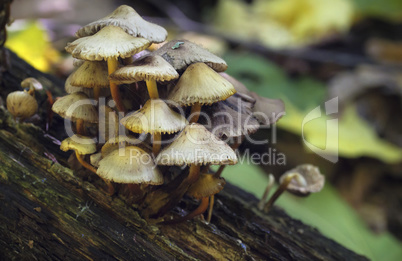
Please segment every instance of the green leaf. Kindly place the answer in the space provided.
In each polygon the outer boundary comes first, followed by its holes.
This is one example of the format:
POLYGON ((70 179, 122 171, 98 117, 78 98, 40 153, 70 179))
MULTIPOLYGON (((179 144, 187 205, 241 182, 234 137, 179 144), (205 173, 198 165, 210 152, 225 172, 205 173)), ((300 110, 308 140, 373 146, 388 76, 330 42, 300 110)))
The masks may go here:
POLYGON ((402 20, 402 1, 398 0, 380 0, 382 1, 376 0, 352 0, 353 4, 354 4, 357 11, 364 16, 374 16, 383 18, 388 19, 400 21, 402 20))

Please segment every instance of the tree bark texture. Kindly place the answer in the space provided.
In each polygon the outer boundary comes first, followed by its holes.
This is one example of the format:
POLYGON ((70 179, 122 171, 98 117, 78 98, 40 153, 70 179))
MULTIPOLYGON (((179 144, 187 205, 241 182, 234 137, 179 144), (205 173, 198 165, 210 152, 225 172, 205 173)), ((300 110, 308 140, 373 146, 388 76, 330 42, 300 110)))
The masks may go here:
MULTIPOLYGON (((317 230, 287 216, 283 211, 274 207, 269 214, 257 211, 257 198, 236 187, 227 185, 223 191, 217 195, 212 221, 209 225, 200 218, 174 225, 153 225, 142 219, 136 210, 117 195, 110 196, 96 186, 97 180, 85 179, 75 173, 67 167, 68 154, 59 151, 59 142, 64 136, 62 119, 55 118, 50 132, 46 133, 43 128, 46 117, 46 96, 39 92, 36 96, 41 105, 36 125, 29 123, 16 123, 4 107, 0 107, 0 260, 347 260, 367 260, 362 256, 358 255, 320 234, 317 230)), ((34 77, 43 83, 44 87, 55 95, 61 95, 63 88, 63 82, 51 76, 38 72, 14 54, 8 51, 9 64, 2 60, 1 95, 4 99, 9 92, 20 89, 20 82, 27 77, 34 77)), ((186 197, 174 210, 175 215, 184 215, 199 203, 186 197)))

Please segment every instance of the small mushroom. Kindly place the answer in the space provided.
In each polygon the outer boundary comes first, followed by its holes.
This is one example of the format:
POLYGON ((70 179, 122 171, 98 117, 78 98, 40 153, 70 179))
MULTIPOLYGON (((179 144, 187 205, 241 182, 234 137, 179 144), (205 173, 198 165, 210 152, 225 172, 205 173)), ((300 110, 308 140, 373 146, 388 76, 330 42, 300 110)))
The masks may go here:
POLYGON ((204 63, 210 67, 214 70, 218 72, 222 72, 227 69, 227 65, 224 60, 198 45, 187 40, 172 40, 164 45, 154 52, 154 55, 158 55, 161 56, 168 62, 178 71, 183 71, 191 64, 200 62, 204 63))
MULTIPOLYGON (((74 150, 77 159, 83 167, 87 169, 96 174, 97 174, 96 168, 90 164, 86 162, 83 156, 95 153, 96 151, 96 143, 92 138, 80 135, 74 135, 62 141, 60 148, 63 151, 74 150)), ((108 188, 108 194, 114 194, 114 188, 112 184, 108 181, 103 179, 106 184, 107 184, 108 188)))
POLYGON ((156 55, 148 55, 142 57, 134 62, 133 64, 123 67, 117 70, 109 76, 110 80, 119 84, 130 84, 136 82, 142 81, 146 81, 147 86, 149 95, 151 99, 158 99, 159 97, 158 91, 157 87, 156 82, 162 82, 169 81, 177 79, 179 75, 173 67, 161 57, 156 55))
POLYGON ((168 99, 177 103, 181 106, 192 106, 190 123, 197 122, 198 120, 202 105, 210 105, 214 103, 228 98, 236 92, 232 84, 218 74, 204 63, 194 63, 188 67, 181 77, 176 85, 170 93, 168 99))
POLYGON ((271 197, 264 207, 264 211, 268 212, 274 203, 285 190, 290 192, 299 196, 307 196, 311 193, 315 193, 320 191, 324 186, 325 181, 325 177, 321 174, 318 168, 312 165, 308 164, 304 164, 295 168, 284 173, 280 178, 280 184, 278 188, 271 197))
POLYGON ((186 119, 181 115, 175 112, 171 109, 168 106, 163 100, 157 99, 149 99, 141 109, 125 116, 121 121, 121 124, 125 126, 128 129, 136 133, 143 133, 141 132, 149 133, 153 135, 153 154, 157 155, 160 149, 161 145, 161 134, 167 133, 169 134, 177 132, 183 129, 188 123, 186 119))
POLYGON ((65 96, 59 99, 53 104, 52 109, 55 113, 59 114, 62 117, 70 120, 76 123, 77 134, 84 134, 84 122, 94 123, 98 123, 98 113, 95 106, 85 93, 80 92, 76 92, 65 96))
POLYGON ((42 84, 35 78, 31 77, 24 79, 21 83, 21 87, 23 88, 27 88, 29 89, 28 93, 32 96, 34 96, 34 91, 37 90, 42 90, 43 88, 42 84))
POLYGON ((38 108, 38 104, 35 98, 26 91, 14 91, 8 95, 6 100, 6 104, 8 111, 12 114, 14 118, 20 118, 21 122, 22 121, 34 115, 36 112, 38 108))
POLYGON ((163 176, 155 165, 155 164, 151 156, 141 148, 134 146, 127 146, 121 149, 117 149, 106 155, 99 163, 99 167, 96 173, 103 178, 117 183, 161 185, 163 182, 163 176))
MULTIPOLYGON (((108 65, 108 73, 109 75, 118 69, 118 57, 127 58, 147 48, 150 44, 150 42, 144 38, 135 37, 128 34, 122 29, 112 25, 104 27, 93 35, 77 39, 73 42, 66 45, 66 51, 72 54, 73 57, 90 61, 99 61, 106 60, 108 65)), ((119 111, 126 111, 122 103, 118 87, 115 83, 110 82, 110 89, 113 98, 119 111)))
POLYGON ((108 71, 107 64, 102 61, 95 61, 93 62, 89 61, 85 61, 82 65, 69 76, 69 82, 72 86, 89 88, 93 89, 93 92, 95 100, 98 101, 100 96, 101 88, 109 88, 108 71))

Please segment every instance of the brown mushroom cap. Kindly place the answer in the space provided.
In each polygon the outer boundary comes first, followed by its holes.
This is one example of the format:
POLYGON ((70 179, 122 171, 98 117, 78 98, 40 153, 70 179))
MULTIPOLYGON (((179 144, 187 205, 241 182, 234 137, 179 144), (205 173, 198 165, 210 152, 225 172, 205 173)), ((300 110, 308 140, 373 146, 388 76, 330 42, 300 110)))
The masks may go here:
POLYGON ((189 165, 194 164, 199 165, 203 164, 222 165, 232 165, 237 163, 237 157, 234 151, 224 142, 218 139, 201 124, 193 123, 194 124, 187 125, 185 129, 181 132, 175 140, 158 154, 156 161, 158 165, 176 165, 180 166, 185 164, 189 165))
POLYGON ((108 72, 107 63, 102 61, 85 61, 80 67, 69 76, 70 80, 70 84, 73 86, 91 88, 97 87, 104 88, 109 88, 110 84, 108 78, 108 72))
POLYGON ((21 87, 24 88, 32 88, 36 90, 42 90, 43 88, 42 84, 35 78, 31 77, 24 79, 21 83, 21 87))
POLYGON ((181 71, 185 70, 188 66, 194 63, 201 62, 206 64, 217 72, 221 72, 227 70, 227 65, 224 60, 205 49, 196 44, 186 40, 174 40, 165 44, 153 53, 156 55, 160 55, 176 69, 176 70, 181 71))
POLYGON ((220 192, 224 187, 226 183, 224 179, 220 177, 216 177, 212 174, 201 174, 198 180, 190 186, 186 194, 197 199, 201 199, 202 198, 211 196, 216 194, 220 192))
POLYGON ((101 29, 106 26, 111 25, 117 26, 121 28, 127 33, 133 36, 137 37, 141 37, 146 39, 152 42, 162 42, 166 39, 167 35, 167 31, 162 27, 158 25, 145 21, 132 7, 125 5, 121 5, 109 15, 91 23, 83 27, 77 31, 76 36, 79 37, 83 37, 95 34, 97 32, 101 29))
POLYGON ((94 140, 92 138, 76 134, 62 141, 60 148, 63 151, 73 150, 77 152, 77 153, 81 155, 85 155, 92 154, 96 152, 96 144, 94 140))
POLYGON ((65 49, 67 52, 71 53, 74 58, 91 61, 100 61, 109 59, 127 58, 147 48, 150 44, 150 42, 144 38, 134 37, 124 32, 124 30, 119 27, 110 25, 102 28, 96 34, 78 39, 71 43, 68 43, 65 49))
POLYGON ((98 113, 95 105, 93 100, 88 99, 88 96, 84 93, 80 92, 76 92, 60 98, 53 104, 52 109, 55 113, 59 114, 61 117, 69 119, 72 121, 77 121, 77 119, 81 119, 85 121, 85 122, 96 123, 98 122, 98 113))
POLYGON ((6 105, 8 110, 14 117, 18 117, 24 119, 28 118, 34 115, 36 112, 38 108, 38 104, 35 98, 31 96, 28 92, 24 91, 16 91, 9 94, 8 95, 6 101, 6 105))
POLYGON ((194 63, 188 67, 181 77, 176 85, 170 93, 168 99, 177 103, 181 106, 189 106, 198 103, 202 105, 209 105, 222 100, 225 100, 236 92, 232 84, 218 74, 204 63, 194 63))
POLYGON ((203 107, 203 111, 210 117, 206 118, 201 116, 198 122, 202 124, 215 135, 220 138, 240 137, 241 136, 254 133, 259 129, 260 125, 256 119, 253 116, 252 108, 254 104, 250 102, 250 99, 246 99, 243 94, 242 96, 237 93, 227 99, 213 104, 212 105, 203 107))
POLYGON ((130 83, 148 80, 154 80, 159 82, 170 81, 179 78, 179 75, 173 67, 161 57, 156 55, 148 55, 141 58, 137 60, 132 64, 121 68, 117 70, 108 77, 114 82, 121 84, 130 84, 130 83))
POLYGON ((151 152, 152 148, 142 141, 130 135, 120 135, 110 139, 102 146, 101 153, 102 153, 102 157, 106 157, 109 153, 121 147, 128 146, 135 146, 139 147, 147 152, 151 152))
POLYGON ((283 101, 278 99, 271 99, 264 97, 260 96, 254 92, 249 91, 246 86, 239 81, 233 77, 225 73, 218 73, 223 77, 233 84, 234 87, 238 93, 248 95, 246 96, 250 97, 255 100, 255 103, 252 110, 254 116, 262 126, 269 126, 275 123, 283 116, 285 111, 285 107, 283 101))
POLYGON ((121 120, 121 124, 125 126, 128 129, 136 133, 142 133, 142 132, 154 134, 155 133, 167 133, 169 134, 177 132, 183 129, 188 123, 186 119, 181 115, 173 111, 163 100, 159 99, 149 99, 141 109, 130 114, 126 116, 121 120))
POLYGON ((153 161, 152 157, 150 155, 140 148, 135 146, 127 146, 127 147, 115 150, 110 153, 100 161, 98 171, 97 169, 97 174, 103 178, 114 182, 121 183, 146 184, 157 185, 163 184, 163 177, 153 161))
POLYGON ((287 187, 287 191, 300 196, 306 196, 312 193, 319 192, 324 186, 325 181, 325 177, 320 172, 318 168, 310 164, 305 164, 297 166, 297 167, 286 172, 281 176, 279 181, 282 183, 286 176, 295 173, 299 174, 302 177, 298 178, 293 178, 287 187))

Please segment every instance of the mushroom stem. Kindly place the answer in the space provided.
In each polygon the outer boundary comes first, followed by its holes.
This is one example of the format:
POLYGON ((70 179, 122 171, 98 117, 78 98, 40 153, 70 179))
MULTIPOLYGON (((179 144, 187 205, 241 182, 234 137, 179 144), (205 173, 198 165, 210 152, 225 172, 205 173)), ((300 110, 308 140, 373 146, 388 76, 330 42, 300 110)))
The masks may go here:
POLYGON ((35 89, 32 84, 29 88, 28 93, 29 95, 34 96, 35 90, 35 89))
POLYGON ((94 98, 98 103, 99 101, 100 93, 100 89, 102 89, 98 86, 96 86, 93 88, 94 98))
POLYGON ((158 99, 159 97, 156 81, 154 80, 146 80, 146 83, 149 95, 151 99, 158 99))
MULTIPOLYGON (((117 84, 110 81, 110 86, 111 94, 113 99, 116 104, 117 109, 121 112, 125 112, 125 108, 121 100, 119 89, 117 84)), ((118 61, 117 59, 109 58, 108 60, 107 58, 108 70, 108 75, 112 74, 113 72, 117 70, 118 66, 118 61)))
POLYGON ((201 202, 199 206, 193 211, 187 215, 183 217, 173 220, 163 222, 163 224, 175 224, 183 222, 187 220, 189 220, 205 212, 208 207, 209 199, 208 197, 205 197, 201 199, 201 202))
POLYGON ((211 196, 210 197, 210 201, 209 206, 207 219, 207 223, 210 223, 212 216, 212 214, 214 206, 214 195, 213 195, 211 196))
POLYGON ((84 122, 84 120, 82 119, 77 119, 76 124, 76 128, 77 134, 81 135, 85 135, 84 122))
POLYGON ((273 187, 275 180, 274 176, 271 174, 269 174, 269 177, 267 186, 261 199, 259 203, 258 202, 258 207, 261 212, 264 208, 264 205, 267 198, 272 187, 273 187))
POLYGON ((123 59, 123 63, 124 65, 128 65, 132 63, 133 63, 133 57, 131 56, 127 58, 125 58, 123 59))
POLYGON ((300 174, 295 173, 289 175, 285 178, 277 189, 266 204, 265 204, 264 208, 264 212, 269 212, 275 202, 279 197, 287 188, 289 184, 292 180, 294 178, 300 174))
POLYGON ((190 125, 192 123, 196 123, 198 121, 200 114, 202 105, 200 103, 196 103, 192 105, 190 116, 191 117, 189 121, 190 125))
MULTIPOLYGON (((78 160, 83 167, 87 169, 96 174, 97 174, 97 172, 96 168, 91 165, 85 161, 81 155, 76 152, 75 152, 77 160, 78 160)), ((108 186, 108 190, 107 190, 109 195, 113 195, 114 193, 114 189, 113 184, 109 181, 102 178, 102 179, 106 184, 108 186)))
POLYGON ((153 136, 153 149, 152 149, 154 157, 155 156, 157 156, 160 150, 161 146, 161 133, 154 133, 153 136))
POLYGON ((190 166, 189 174, 187 178, 183 181, 186 182, 188 184, 192 184, 198 180, 200 172, 200 165, 199 165, 194 164, 190 166))

